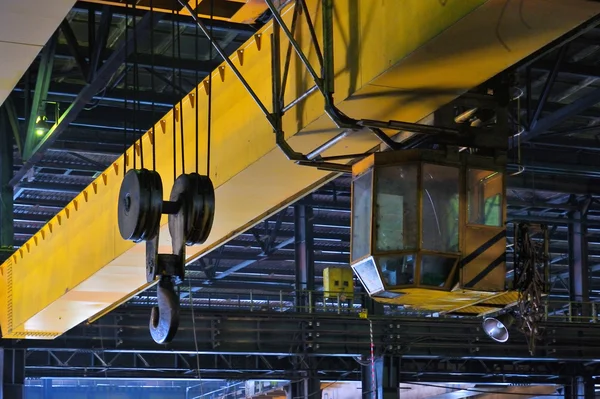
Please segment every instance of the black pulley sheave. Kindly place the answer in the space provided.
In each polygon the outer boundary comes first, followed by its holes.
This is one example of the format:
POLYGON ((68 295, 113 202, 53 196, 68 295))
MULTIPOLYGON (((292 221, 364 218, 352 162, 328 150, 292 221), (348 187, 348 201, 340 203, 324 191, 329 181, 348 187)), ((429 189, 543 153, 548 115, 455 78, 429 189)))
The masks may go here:
MULTIPOLYGON (((180 204, 185 215, 185 219, 183 223, 183 232, 186 244, 189 245, 201 244, 205 242, 211 230, 214 218, 215 210, 215 197, 213 184, 207 176, 203 176, 196 173, 182 174, 176 180, 172 189, 170 197, 170 202, 176 203, 180 204)), ((172 236, 176 235, 177 227, 176 218, 169 217, 169 229, 172 236)))
POLYGON ((156 236, 160 227, 160 218, 162 213, 163 195, 162 182, 160 176, 157 172, 144 169, 132 169, 126 173, 120 189, 118 203, 118 224, 120 233, 123 239, 137 242, 150 240, 156 236))

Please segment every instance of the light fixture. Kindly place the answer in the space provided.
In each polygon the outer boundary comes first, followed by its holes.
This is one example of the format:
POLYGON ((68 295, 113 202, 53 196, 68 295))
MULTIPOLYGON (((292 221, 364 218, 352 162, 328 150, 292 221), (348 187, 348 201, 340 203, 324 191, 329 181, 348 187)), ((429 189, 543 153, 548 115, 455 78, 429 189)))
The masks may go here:
POLYGON ((50 129, 49 123, 47 121, 47 117, 44 115, 40 115, 36 118, 36 122, 34 128, 35 134, 38 136, 44 136, 50 129))
POLYGON ((508 328, 514 323, 515 319, 511 314, 506 313, 495 318, 493 317, 488 317, 483 320, 482 327, 487 336, 498 342, 503 343, 507 342, 509 338, 509 333, 508 328))

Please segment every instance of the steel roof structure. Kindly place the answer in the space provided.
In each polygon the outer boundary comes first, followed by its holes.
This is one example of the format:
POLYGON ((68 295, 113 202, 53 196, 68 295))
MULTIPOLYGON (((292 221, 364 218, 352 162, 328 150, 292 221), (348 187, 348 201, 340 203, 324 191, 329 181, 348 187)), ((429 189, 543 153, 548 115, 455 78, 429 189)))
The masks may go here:
MULTIPOLYGON (((351 305, 321 298, 323 269, 330 266, 349 266, 351 178, 343 175, 186 267, 186 283, 178 288, 186 314, 178 342, 157 349, 147 334, 147 315, 156 301, 155 290, 146 290, 95 323, 79 326, 55 341, 23 341, 3 343, 16 357, 25 356, 26 377, 78 377, 195 378, 197 360, 204 379, 239 380, 258 378, 292 380, 318 369, 322 380, 360 380, 361 358, 369 355, 368 324, 352 324, 358 310, 372 305, 358 294, 351 305), (298 285, 315 293, 310 302, 315 314, 293 315, 298 285), (298 345, 307 345, 301 334, 321 331, 309 360, 295 356, 298 345), (308 253, 315 269, 303 270, 299 258, 308 253), (314 273, 314 287, 301 279, 314 273)), ((512 275, 512 224, 523 221, 546 224, 550 229, 551 285, 545 328, 551 338, 540 344, 536 356, 526 356, 524 339, 519 337, 504 347, 484 340, 477 321, 437 318, 400 308, 385 307, 376 322, 389 332, 374 339, 387 356, 384 360, 400 370, 397 378, 408 381, 492 383, 496 382, 537 383, 600 375, 600 352, 595 305, 600 299, 600 23, 598 17, 503 73, 514 80, 512 118, 521 122, 524 132, 513 138, 508 177, 508 278, 512 275), (595 310, 584 318, 573 305, 572 300, 589 303, 595 310)), ((1 195, 6 212, 0 217, 2 244, 17 249, 116 159, 137 138, 222 62, 204 37, 196 41, 197 28, 188 17, 167 15, 150 27, 142 42, 122 55, 121 42, 128 40, 123 7, 78 2, 10 95, 3 108, 2 131, 14 152, 1 154, 3 171, 8 167, 14 189, 1 195), (66 108, 77 102, 82 110, 32 166, 22 160, 23 140, 33 107, 43 107, 51 125, 66 108), (100 66, 111 63, 112 69, 104 72, 102 87, 94 88, 100 66), (47 75, 45 96, 34 88, 41 74, 47 75)), ((227 53, 232 53, 269 18, 268 12, 254 26, 213 20, 214 36, 227 53)))

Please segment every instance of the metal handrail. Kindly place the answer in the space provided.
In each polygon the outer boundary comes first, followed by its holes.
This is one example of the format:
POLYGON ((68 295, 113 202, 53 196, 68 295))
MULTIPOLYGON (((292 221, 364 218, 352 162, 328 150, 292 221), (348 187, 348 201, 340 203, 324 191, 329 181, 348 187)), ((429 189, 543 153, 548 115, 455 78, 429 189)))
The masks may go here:
MULTIPOLYGON (((279 313, 324 313, 351 316, 364 315, 371 300, 366 293, 356 292, 352 294, 340 292, 332 292, 313 290, 283 290, 273 291, 263 290, 257 291, 250 290, 233 293, 198 291, 193 294, 193 303, 195 308, 224 311, 262 312, 279 313)), ((552 321, 578 323, 597 323, 600 317, 600 307, 599 302, 587 302, 563 300, 550 297, 543 299, 544 312, 543 319, 547 321, 552 321)), ((451 318, 480 317, 448 314, 442 314, 432 311, 418 310, 397 305, 384 304, 381 316, 404 317, 402 316, 421 317, 451 318)), ((152 303, 153 299, 149 297, 138 297, 131 302, 140 305, 152 303)), ((184 308, 190 306, 189 298, 181 302, 184 308)))

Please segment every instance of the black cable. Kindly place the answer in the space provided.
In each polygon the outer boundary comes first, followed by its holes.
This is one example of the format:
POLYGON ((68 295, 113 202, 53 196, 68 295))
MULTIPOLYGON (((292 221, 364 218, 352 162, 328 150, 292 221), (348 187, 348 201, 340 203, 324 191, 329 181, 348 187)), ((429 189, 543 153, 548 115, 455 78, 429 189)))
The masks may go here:
MULTIPOLYGON (((125 58, 124 67, 124 79, 123 83, 124 89, 124 111, 123 122, 123 131, 124 139, 123 137, 124 155, 124 175, 127 170, 128 160, 127 155, 128 133, 127 129, 128 103, 128 76, 127 78, 128 68, 127 61, 125 58)), ((125 54, 129 53, 128 52, 128 42, 129 10, 127 6, 128 2, 127 1, 125 12, 124 14, 125 18, 125 30, 124 34, 125 46, 125 54)))
MULTIPOLYGON (((127 129, 130 130, 132 138, 131 142, 133 146, 132 150, 133 164, 133 169, 137 169, 137 154, 136 147, 137 141, 136 124, 136 120, 135 89, 135 64, 133 64, 133 83, 132 104, 131 123, 127 129)), ((127 57, 125 60, 127 67, 126 72, 125 81, 128 86, 128 75, 130 68, 128 64, 127 57)), ((126 4, 125 5, 129 15, 130 9, 130 0, 126 0, 126 4)), ((129 18, 128 16, 126 26, 126 32, 128 32, 129 26, 129 18)), ((126 113, 125 118, 128 119, 129 115, 128 109, 126 106, 126 113)), ((132 15, 134 21, 131 25, 135 25, 135 12, 132 15)), ((128 45, 129 35, 128 33, 126 36, 127 45, 128 45)), ((134 37, 136 32, 133 32, 134 37)), ((125 53, 128 54, 128 51, 125 53)))
POLYGON ((176 86, 175 81, 176 70, 175 65, 175 27, 176 29, 175 20, 177 15, 175 8, 175 3, 173 3, 172 10, 172 62, 173 60, 172 69, 172 91, 174 100, 173 101, 173 108, 172 117, 173 121, 172 125, 173 131, 173 177, 175 182, 177 177, 176 154, 176 114, 175 109, 177 105, 176 99, 177 97, 177 93, 175 87, 176 86))
MULTIPOLYGON (((206 174, 210 179, 210 156, 211 152, 210 148, 211 144, 212 118, 212 70, 209 74, 208 89, 208 102, 207 113, 208 113, 207 120, 207 170, 206 174)), ((210 33, 209 59, 212 63, 213 55, 213 32, 214 10, 214 0, 211 0, 210 9, 210 25, 209 29, 210 33)))
MULTIPOLYGON (((154 29, 152 28, 150 31, 150 40, 151 62, 151 93, 152 97, 151 108, 152 122, 156 121, 155 112, 155 94, 154 67, 155 61, 154 38, 154 29)), ((154 172, 156 169, 156 134, 155 123, 153 123, 151 128, 152 130, 152 144, 151 142, 152 150, 152 168, 154 172)), ((153 0, 150 0, 150 25, 154 28, 154 17, 155 17, 153 4, 153 0)))
MULTIPOLYGON (((195 90, 195 102, 196 100, 195 109, 195 169, 196 173, 199 173, 199 86, 201 82, 199 82, 199 73, 198 68, 195 68, 195 81, 196 85, 195 90)), ((199 62, 199 28, 197 24, 195 24, 195 60, 197 66, 199 62)), ((195 10, 199 9, 198 8, 199 0, 196 0, 195 10)))
MULTIPOLYGON (((180 124, 181 155, 182 174, 185 174, 185 160, 184 131, 183 100, 183 96, 179 102, 180 124)), ((182 61, 181 48, 182 32, 180 26, 180 21, 178 18, 177 23, 177 31, 178 63, 179 75, 178 86, 182 88, 182 61)))
POLYGON ((140 165, 143 170, 144 168, 143 137, 142 133, 138 134, 139 128, 138 118, 141 111, 139 91, 140 90, 139 83, 138 47, 137 38, 137 28, 136 5, 136 1, 133 1, 133 41, 134 53, 133 57, 134 87, 134 98, 133 121, 133 129, 136 142, 139 141, 140 155, 140 165))

